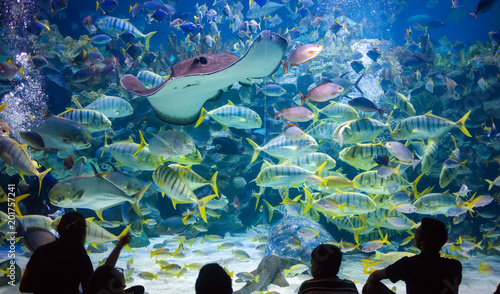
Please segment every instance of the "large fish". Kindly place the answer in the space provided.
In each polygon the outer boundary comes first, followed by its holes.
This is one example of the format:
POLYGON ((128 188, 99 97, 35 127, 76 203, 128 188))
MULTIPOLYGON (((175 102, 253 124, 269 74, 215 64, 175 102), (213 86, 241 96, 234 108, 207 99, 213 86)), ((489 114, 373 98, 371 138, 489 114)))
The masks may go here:
MULTIPOLYGON (((54 116, 49 111, 44 111, 44 115, 42 119, 43 120, 40 126, 31 129, 31 131, 39 135, 43 139, 44 147, 47 148, 52 148, 68 150, 79 150, 88 148, 91 144, 91 134, 84 126, 74 121, 65 118, 54 116)), ((26 136, 29 132, 19 132, 20 136, 25 140, 26 136)))
POLYGON ((155 113, 160 119, 168 123, 179 125, 188 125, 197 121, 203 104, 208 100, 217 100, 223 93, 223 89, 227 89, 237 81, 249 86, 249 78, 263 78, 272 74, 278 69, 287 46, 287 41, 280 36, 269 31, 263 31, 255 40, 245 54, 240 58, 233 53, 225 52, 214 55, 205 54, 185 60, 173 66, 170 78, 155 88, 146 89, 138 79, 131 75, 125 75, 121 80, 121 85, 130 92, 143 97, 147 97, 152 106, 155 113))
POLYGON ((150 184, 131 196, 109 181, 105 179, 106 173, 97 175, 73 177, 66 178, 58 182, 49 192, 49 199, 52 204, 59 207, 68 208, 85 208, 94 210, 101 220, 103 210, 120 204, 126 201, 130 202, 137 214, 141 215, 140 210, 139 203, 150 184))

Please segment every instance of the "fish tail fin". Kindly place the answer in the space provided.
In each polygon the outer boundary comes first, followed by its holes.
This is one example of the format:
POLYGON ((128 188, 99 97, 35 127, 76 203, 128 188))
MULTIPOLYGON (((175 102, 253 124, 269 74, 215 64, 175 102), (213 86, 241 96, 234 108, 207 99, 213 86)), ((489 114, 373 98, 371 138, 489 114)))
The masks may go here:
POLYGON ((471 137, 472 137, 467 129, 465 125, 465 122, 468 118, 471 112, 471 110, 465 114, 456 124, 459 128, 466 136, 471 137))
POLYGON ((16 213, 20 216, 22 216, 22 215, 19 209, 19 205, 18 205, 20 202, 21 201, 31 195, 28 193, 26 194, 25 194, 18 196, 14 198, 15 204, 14 208, 16 213))
POLYGON ((420 174, 415 180, 415 181, 411 183, 411 184, 413 191, 414 195, 417 195, 418 194, 417 189, 417 185, 421 178, 423 177, 424 173, 420 174))
POLYGON ((219 197, 220 197, 218 193, 218 191, 216 183, 218 172, 217 170, 212 177, 210 181, 210 184, 212 188, 213 189, 215 194, 219 197))
POLYGON ((256 95, 260 92, 263 90, 261 89, 263 88, 259 87, 260 86, 256 84, 255 87, 256 91, 256 95))
POLYGON ((413 170, 415 169, 417 165, 421 162, 421 159, 414 159, 412 162, 413 170))
POLYGON ((326 161, 316 170, 315 171, 315 175, 316 175, 322 179, 320 180, 324 180, 321 178, 321 175, 322 171, 328 162, 326 161))
POLYGON ((146 47, 145 48, 148 52, 149 50, 150 38, 157 32, 155 31, 149 33, 145 35, 144 34, 145 43, 146 47))
POLYGON ((285 75, 287 74, 288 70, 288 62, 287 62, 283 60, 282 59, 282 64, 285 75))
POLYGON ((0 105, 0 112, 4 110, 8 105, 9 104, 4 104, 0 105))
POLYGON ((202 219, 207 223, 206 209, 206 204, 215 197, 217 196, 217 194, 213 194, 205 197, 197 201, 198 206, 202 219))
POLYGON ((142 149, 148 146, 148 144, 146 143, 141 131, 139 130, 140 139, 140 143, 139 146, 134 154, 133 154, 134 156, 138 154, 142 149))
MULTIPOLYGON (((307 102, 306 103, 310 108, 314 114, 315 115, 313 119, 313 123, 315 123, 316 122, 320 112, 319 108, 318 108, 311 103, 307 102)), ((303 106, 303 103, 302 104, 303 106)))
POLYGON ((96 11, 98 11, 99 7, 99 3, 100 2, 96 1, 96 11))
POLYGON ((301 97, 301 106, 303 106, 305 101, 306 101, 307 97, 299 91, 299 93, 301 97))
POLYGON ((309 211, 315 202, 315 201, 310 192, 307 188, 304 187, 304 191, 306 195, 306 205, 302 214, 303 215, 309 211))
POLYGON ((252 158, 250 163, 253 163, 257 158, 262 149, 261 147, 257 145, 254 141, 248 138, 246 138, 250 145, 253 147, 254 151, 252 158))
POLYGON ((138 215, 142 217, 142 216, 139 205, 139 201, 141 200, 145 193, 151 185, 151 183, 144 187, 132 196, 130 202, 132 207, 137 214, 138 215))
POLYGON ((130 223, 117 237, 118 241, 119 240, 127 235, 131 225, 130 223))
POLYGON ((39 179, 39 187, 38 196, 40 196, 41 192, 42 183, 43 179, 44 178, 46 174, 50 172, 51 168, 48 169, 42 172, 37 175, 39 179))
POLYGON ((386 107, 381 108, 377 109, 378 112, 381 118, 383 118, 383 115, 386 109, 386 107))
POLYGON ((278 111, 273 107, 274 111, 274 118, 275 120, 282 114, 278 111))
POLYGON ((360 93, 364 94, 364 92, 360 89, 358 85, 360 81, 364 76, 364 74, 362 74, 354 84, 354 86, 360 93))
POLYGON ((104 153, 105 148, 108 147, 107 140, 107 132, 105 132, 104 144, 101 154, 100 158, 101 156, 101 159, 104 153))
POLYGON ((469 15, 471 15, 477 22, 477 17, 478 17, 477 13, 473 12, 474 13, 469 13, 469 15))
POLYGON ((490 189, 491 191, 492 186, 493 188, 494 183, 495 182, 487 179, 484 180, 489 184, 488 192, 490 189))
POLYGON ((393 133, 392 127, 391 126, 391 122, 393 111, 391 111, 388 117, 387 123, 388 127, 388 128, 391 134, 393 133))
POLYGON ((268 214, 269 220, 268 218, 268 223, 271 222, 272 219, 274 214, 274 208, 269 202, 264 199, 263 201, 268 210, 268 214))
POLYGON ((195 126, 195 128, 199 126, 202 122, 208 113, 208 112, 202 107, 201 111, 200 116, 195 126))
POLYGON ((258 203, 261 195, 260 193, 252 193, 253 196, 256 197, 256 204, 255 209, 256 211, 258 207, 258 203))

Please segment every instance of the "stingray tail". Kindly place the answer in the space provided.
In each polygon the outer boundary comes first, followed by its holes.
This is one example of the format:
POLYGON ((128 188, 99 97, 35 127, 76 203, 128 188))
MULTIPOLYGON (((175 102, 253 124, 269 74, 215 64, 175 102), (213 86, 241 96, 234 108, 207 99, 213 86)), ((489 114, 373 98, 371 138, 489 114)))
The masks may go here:
POLYGON ((196 127, 198 127, 202 122, 207 115, 209 113, 202 107, 201 111, 200 116, 195 126, 196 127))

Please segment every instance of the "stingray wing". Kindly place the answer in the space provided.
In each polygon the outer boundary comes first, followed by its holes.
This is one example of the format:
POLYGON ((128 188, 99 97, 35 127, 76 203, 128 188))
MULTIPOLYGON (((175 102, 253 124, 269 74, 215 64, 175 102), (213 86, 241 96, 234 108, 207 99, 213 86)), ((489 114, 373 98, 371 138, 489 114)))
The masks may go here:
POLYGON ((214 55, 208 54, 185 60, 174 66, 171 78, 155 88, 147 89, 134 76, 126 75, 121 79, 122 86, 129 91, 140 96, 147 97, 159 119, 171 124, 186 125, 194 123, 199 117, 201 108, 207 100, 217 100, 222 94, 223 90, 240 81, 248 83, 248 78, 262 78, 273 74, 279 67, 287 46, 287 41, 277 34, 264 30, 255 40, 243 57, 237 59, 235 55, 227 52, 214 55))

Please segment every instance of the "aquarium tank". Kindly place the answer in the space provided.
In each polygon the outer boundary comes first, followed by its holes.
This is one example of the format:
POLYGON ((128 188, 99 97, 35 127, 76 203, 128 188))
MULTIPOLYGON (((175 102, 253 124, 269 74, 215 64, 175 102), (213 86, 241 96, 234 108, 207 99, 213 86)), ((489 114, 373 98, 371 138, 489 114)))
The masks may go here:
MULTIPOLYGON (((500 264, 500 133, 496 126, 500 125, 500 4, 490 0, 366 0, 175 0, 105 0, 91 1, 61 0, 3 0, 0 4, 0 151, 1 218, 0 293, 18 293, 20 279, 34 251, 59 236, 56 228, 62 214, 77 210, 87 219, 85 247, 94 269, 103 264, 119 239, 128 234, 132 241, 121 251, 116 267, 123 272, 127 286, 143 285, 147 293, 195 293, 194 285, 202 265, 217 262, 231 276, 234 293, 297 293, 302 282, 311 279, 311 251, 320 244, 335 244, 344 253, 338 277, 353 281, 360 293, 370 273, 392 264, 401 257, 420 254, 412 241, 422 219, 429 216, 445 223, 449 235, 440 256, 462 262, 461 293, 493 293, 498 285, 500 264)), ((405 282, 382 281, 396 293, 406 293, 405 282)))

